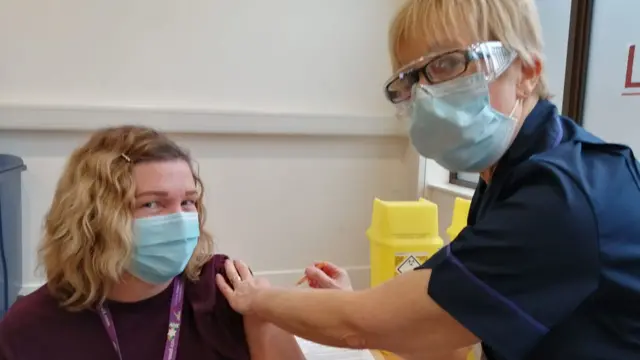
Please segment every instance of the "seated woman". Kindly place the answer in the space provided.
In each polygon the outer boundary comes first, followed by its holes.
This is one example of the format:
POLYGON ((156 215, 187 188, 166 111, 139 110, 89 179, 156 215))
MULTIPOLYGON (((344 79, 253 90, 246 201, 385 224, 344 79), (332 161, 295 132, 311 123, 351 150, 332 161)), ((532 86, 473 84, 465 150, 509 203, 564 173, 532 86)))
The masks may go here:
POLYGON ((235 313, 215 284, 215 274, 223 273, 225 256, 213 254, 213 240, 204 228, 205 214, 202 183, 193 169, 190 156, 166 136, 149 128, 127 126, 102 130, 94 134, 88 142, 73 153, 59 182, 45 224, 45 231, 40 253, 48 284, 14 304, 0 324, 0 359, 5 360, 115 360, 139 360, 254 359, 295 360, 304 358, 294 338, 271 324, 235 313))

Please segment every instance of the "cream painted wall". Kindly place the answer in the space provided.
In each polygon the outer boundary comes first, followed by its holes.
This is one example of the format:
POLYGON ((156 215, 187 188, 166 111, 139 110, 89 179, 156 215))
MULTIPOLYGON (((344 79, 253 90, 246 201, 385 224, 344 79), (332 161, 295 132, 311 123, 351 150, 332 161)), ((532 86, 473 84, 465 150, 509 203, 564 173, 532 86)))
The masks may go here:
POLYGON ((368 225, 373 197, 414 200, 422 187, 419 160, 409 149, 402 126, 393 119, 393 110, 381 97, 381 85, 389 74, 386 53, 386 27, 396 5, 387 0, 369 0, 308 2, 296 0, 248 1, 198 0, 178 2, 166 0, 109 1, 71 0, 9 0, 0 2, 0 122, 0 153, 12 153, 23 157, 28 167, 23 179, 23 269, 21 289, 27 293, 42 283, 42 275, 36 272, 36 253, 43 217, 51 201, 57 178, 70 151, 86 139, 90 131, 100 126, 130 123, 152 125, 168 131, 195 154, 208 192, 209 227, 216 236, 218 250, 243 259, 277 284, 291 284, 312 260, 331 260, 349 269, 359 287, 368 284, 368 245, 364 233, 368 225))
MULTIPOLYGON (((447 185, 447 172, 429 160, 422 168, 405 140, 403 126, 392 120, 393 109, 382 100, 380 86, 389 74, 386 53, 386 27, 396 4, 386 0, 329 0, 318 3, 294 0, 249 1, 193 0, 185 3, 166 0, 113 1, 109 2, 71 0, 8 0, 0 3, 0 109, 0 152, 21 155, 30 169, 24 174, 22 259, 23 265, 22 283, 14 284, 27 293, 43 281, 34 269, 42 219, 51 199, 55 182, 71 149, 85 139, 89 131, 101 126, 128 123, 148 124, 170 132, 196 155, 208 190, 209 226, 216 236, 219 251, 246 259, 254 268, 281 284, 291 283, 310 260, 329 259, 349 268, 358 287, 368 284, 368 248, 364 232, 368 225, 372 199, 376 196, 386 199, 413 199, 421 193, 440 205, 440 231, 446 240, 454 196, 468 196, 472 191, 447 185), (432 186, 422 192, 425 178, 432 186)), ((570 0, 538 0, 545 33, 548 78, 558 103, 562 98, 570 0)))

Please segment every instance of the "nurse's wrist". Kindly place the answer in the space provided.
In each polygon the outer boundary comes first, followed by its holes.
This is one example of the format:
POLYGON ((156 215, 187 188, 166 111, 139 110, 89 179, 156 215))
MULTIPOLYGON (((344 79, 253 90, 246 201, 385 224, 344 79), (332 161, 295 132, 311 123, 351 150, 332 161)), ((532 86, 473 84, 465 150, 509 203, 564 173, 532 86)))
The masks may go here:
POLYGON ((269 313, 272 311, 269 311, 273 305, 273 301, 276 299, 278 290, 273 288, 257 288, 254 295, 249 307, 249 311, 245 315, 256 317, 268 321, 269 313))

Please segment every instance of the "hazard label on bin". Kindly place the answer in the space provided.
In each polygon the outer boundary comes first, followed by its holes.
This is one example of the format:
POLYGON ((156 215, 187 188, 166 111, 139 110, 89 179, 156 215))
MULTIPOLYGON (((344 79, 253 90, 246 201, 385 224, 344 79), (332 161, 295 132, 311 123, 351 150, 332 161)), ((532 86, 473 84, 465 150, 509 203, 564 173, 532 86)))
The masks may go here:
POLYGON ((396 275, 397 275, 411 271, 424 263, 428 259, 429 255, 425 253, 397 253, 395 256, 395 261, 396 275))

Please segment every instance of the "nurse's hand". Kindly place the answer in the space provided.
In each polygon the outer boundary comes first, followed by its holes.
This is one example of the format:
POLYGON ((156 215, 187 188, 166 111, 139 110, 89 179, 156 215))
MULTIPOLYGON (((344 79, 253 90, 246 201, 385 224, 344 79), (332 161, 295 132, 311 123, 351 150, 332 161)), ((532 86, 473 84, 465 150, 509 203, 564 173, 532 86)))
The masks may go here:
POLYGON ((349 276, 346 270, 328 262, 319 262, 305 269, 305 275, 308 280, 309 287, 320 289, 328 289, 353 290, 349 276))
POLYGON ((269 283, 265 278, 255 278, 245 263, 241 261, 228 259, 225 263, 225 270, 228 281, 220 274, 216 274, 216 281, 219 288, 233 309, 237 312, 244 315, 250 315, 252 304, 260 290, 271 287, 269 283))

